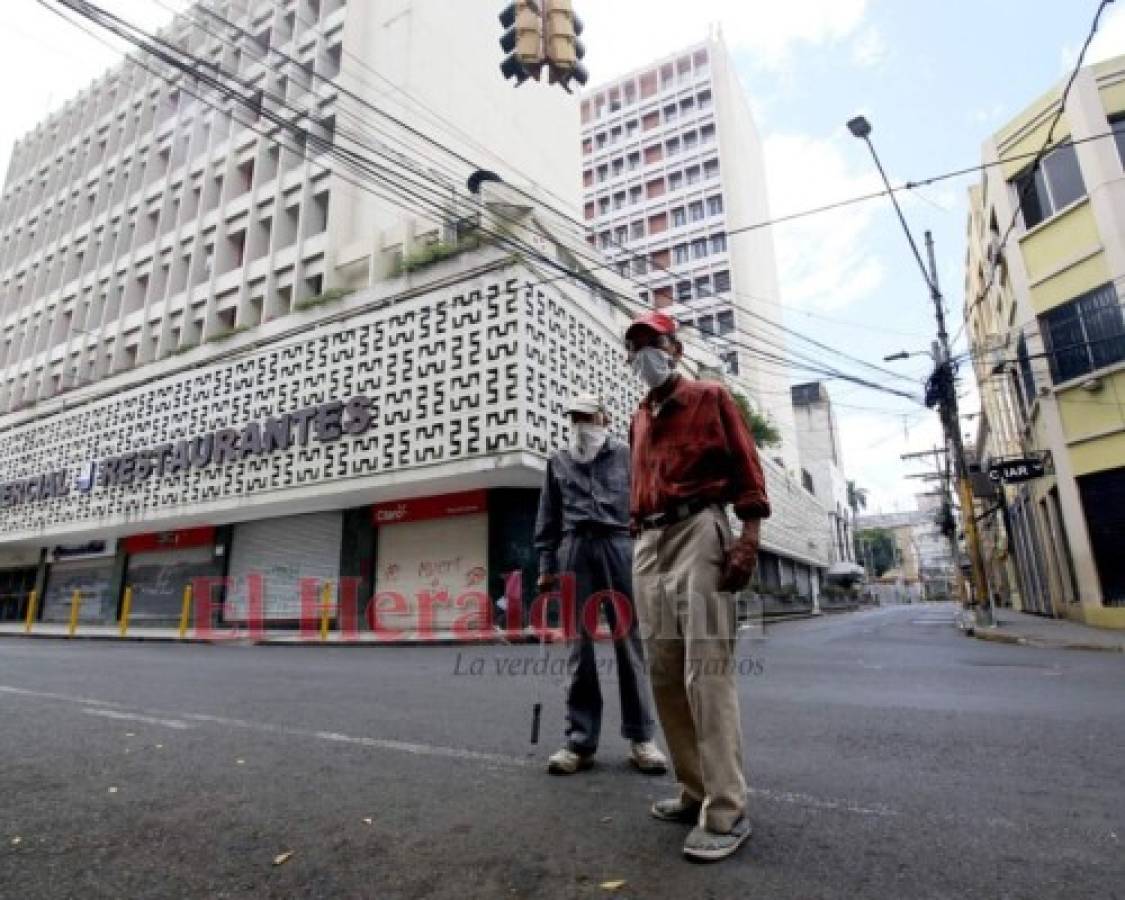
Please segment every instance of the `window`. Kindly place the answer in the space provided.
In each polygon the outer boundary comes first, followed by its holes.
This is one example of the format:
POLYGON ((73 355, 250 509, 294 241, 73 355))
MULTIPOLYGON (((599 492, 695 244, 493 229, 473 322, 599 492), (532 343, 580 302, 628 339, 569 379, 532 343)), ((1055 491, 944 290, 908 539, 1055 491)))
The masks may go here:
POLYGON ((640 256, 633 259, 632 264, 633 274, 639 276, 647 274, 648 269, 646 257, 640 256))
POLYGON ((599 212, 602 216, 608 214, 610 210, 610 201, 608 197, 599 198, 599 212))
POLYGON ((708 214, 711 216, 716 216, 722 214, 723 210, 723 200, 721 196, 714 196, 709 198, 707 202, 708 208, 708 214))
POLYGON ((715 139, 716 133, 714 125, 706 125, 700 131, 702 143, 707 144, 713 142, 715 139))
POLYGON ((672 210, 673 227, 682 227, 686 225, 687 221, 686 211, 683 207, 679 207, 672 210))
POLYGON ((640 221, 636 221, 631 224, 631 238, 635 240, 645 238, 645 224, 643 220, 640 221))
POLYGON ((737 351, 729 351, 722 355, 722 360, 727 373, 731 375, 739 375, 739 367, 737 351))
POLYGON ((683 187, 683 173, 679 172, 670 174, 669 179, 669 190, 673 191, 678 190, 683 187))
POLYGON ((677 283, 676 294, 677 301, 682 302, 686 302, 692 298, 692 285, 691 281, 681 281, 677 283))
POLYGON ((697 323, 698 330, 703 336, 710 337, 715 336, 715 330, 714 319, 711 315, 707 315, 700 318, 697 323))
POLYGON ((719 172, 719 164, 718 160, 710 160, 704 163, 704 177, 709 179, 717 176, 719 172))
POLYGON ((684 244, 681 244, 674 247, 674 263, 677 265, 682 265, 688 263, 690 260, 690 249, 688 245, 684 244))
POLYGON ((604 231, 599 236, 599 242, 601 250, 606 250, 610 247, 612 239, 609 231, 604 231))
POLYGON ((691 246, 692 256, 696 259, 704 259, 708 254, 708 243, 706 239, 699 239, 692 242, 691 246))
POLYGON ((643 199, 643 188, 639 186, 636 186, 630 189, 630 202, 633 206, 641 203, 643 199))
POLYGON ((691 221, 696 222, 705 218, 704 207, 703 201, 694 201, 689 206, 689 210, 691 221))
POLYGON ((666 156, 671 157, 679 154, 680 150, 680 142, 678 138, 671 138, 666 145, 666 156))
POLYGON ((1056 383, 1069 380, 1125 360, 1125 314, 1112 282, 1039 317, 1049 356, 1052 376, 1056 383))
POLYGON ((599 183, 606 181, 609 174, 609 170, 607 165, 603 164, 597 168, 597 179, 599 183))
POLYGON ((637 151, 628 155, 628 167, 630 171, 634 171, 640 168, 641 162, 641 156, 637 151))
POLYGON ((695 286, 696 295, 701 298, 711 296, 711 280, 709 276, 704 276, 696 279, 695 286))
POLYGON ((730 291, 731 285, 730 275, 728 271, 721 271, 714 274, 714 285, 717 293, 724 293, 730 291))
POLYGON ((1112 118, 1110 123, 1114 132, 1119 153, 1123 165, 1125 165, 1125 115, 1112 118))
POLYGON ((619 158, 612 161, 612 172, 614 177, 620 176, 624 170, 624 159, 619 158))
POLYGON ((1061 146, 1046 156, 1039 168, 1027 169, 1011 181, 1023 214, 1025 229, 1031 229, 1084 196, 1086 191, 1074 146, 1068 143, 1061 146))
POLYGON ((734 314, 732 310, 727 310, 718 313, 717 318, 718 326, 718 330, 721 335, 725 335, 731 333, 735 330, 734 318, 734 314))
POLYGON ((696 148, 698 144, 698 134, 695 132, 688 132, 683 137, 683 144, 685 152, 688 152, 696 148))
POLYGON ((700 170, 698 166, 692 166, 686 170, 686 180, 688 185, 692 185, 696 183, 700 180, 700 170))
POLYGON ((719 254, 725 252, 727 249, 727 238, 725 233, 721 233, 711 236, 711 254, 719 254))

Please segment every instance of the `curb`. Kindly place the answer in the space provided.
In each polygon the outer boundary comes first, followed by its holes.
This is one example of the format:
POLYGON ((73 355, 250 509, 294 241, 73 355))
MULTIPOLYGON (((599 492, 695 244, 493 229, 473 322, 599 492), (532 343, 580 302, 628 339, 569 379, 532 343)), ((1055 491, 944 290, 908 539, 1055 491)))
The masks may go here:
POLYGON ((1047 641, 999 632, 991 632, 975 630, 968 630, 966 634, 979 640, 1015 645, 1043 648, 1114 653, 1125 653, 1125 647, 1090 643, 1074 642, 1047 641))

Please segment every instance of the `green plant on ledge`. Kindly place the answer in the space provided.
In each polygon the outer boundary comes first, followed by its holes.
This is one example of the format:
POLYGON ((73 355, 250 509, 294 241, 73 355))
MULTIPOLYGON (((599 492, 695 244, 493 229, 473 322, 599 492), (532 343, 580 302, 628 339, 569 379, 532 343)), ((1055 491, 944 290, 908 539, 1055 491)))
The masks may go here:
POLYGON ((339 301, 356 292, 353 288, 332 288, 316 296, 310 297, 296 302, 293 307, 295 311, 302 311, 339 301))
POLYGON ((197 342, 188 342, 170 351, 168 356, 177 356, 188 352, 195 349, 199 346, 197 342))
POLYGON ((392 271, 395 276, 416 272, 466 252, 480 248, 482 244, 481 235, 473 233, 455 242, 440 241, 424 245, 405 255, 396 258, 392 271))
POLYGON ((251 326, 245 325, 240 325, 222 329, 212 334, 207 340, 210 342, 220 342, 229 340, 234 337, 249 330, 251 326))

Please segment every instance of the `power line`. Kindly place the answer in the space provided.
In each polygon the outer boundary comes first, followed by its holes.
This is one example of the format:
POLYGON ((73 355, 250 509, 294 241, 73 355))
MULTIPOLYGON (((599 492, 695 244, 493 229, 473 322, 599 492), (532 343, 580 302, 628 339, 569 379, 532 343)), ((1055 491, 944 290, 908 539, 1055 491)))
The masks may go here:
MULTIPOLYGON (((122 27, 151 38, 147 33, 83 0, 59 0, 70 9, 108 29, 196 81, 200 81, 216 90, 229 101, 251 106, 258 115, 268 113, 260 102, 255 106, 251 100, 203 73, 199 70, 209 68, 221 72, 221 68, 157 39, 157 43, 167 47, 164 51, 156 48, 148 41, 122 33, 122 27), (175 58, 172 54, 189 57, 196 64, 191 67, 175 58), (116 22, 115 26, 107 25, 102 16, 116 22)), ((282 130, 297 128, 297 133, 305 143, 324 144, 325 152, 340 158, 352 171, 359 170, 362 176, 379 178, 393 190, 399 191, 399 204, 404 189, 401 183, 388 182, 386 170, 371 173, 369 160, 351 151, 344 154, 334 143, 325 141, 317 135, 288 121, 279 118, 271 113, 265 116, 282 130)), ((797 367, 851 381, 856 384, 878 390, 883 390, 911 399, 916 399, 909 395, 852 375, 818 365, 802 364, 797 367)), ((729 342, 739 346, 760 358, 793 367, 788 360, 769 354, 757 347, 736 341, 729 342)), ((531 255, 560 269, 569 277, 578 277, 581 281, 583 276, 533 251, 531 255)), ((406 191, 415 201, 428 199, 415 191, 406 191)), ((624 296, 631 304, 638 305, 636 299, 612 292, 619 297, 624 296)), ((264 136, 284 147, 277 139, 269 135, 264 136)), ((384 199, 388 199, 384 193, 372 192, 384 199)), ((529 248, 526 244, 520 244, 521 249, 527 252, 529 248)), ((367 190, 366 185, 350 182, 363 189, 367 190)), ((447 210, 441 209, 438 214, 443 217, 447 210)), ((501 238, 502 242, 513 243, 510 239, 501 238)), ((214 105, 202 97, 198 97, 209 105, 214 105)), ((244 81, 242 86, 252 89, 253 85, 247 86, 244 81)), ((308 111, 298 110, 303 116, 308 111)), ((603 287, 603 293, 611 293, 603 287)), ((632 315, 633 309, 625 309, 632 315)), ((261 134, 257 129, 250 129, 261 134)), ((170 80, 161 75, 164 80, 170 80)))

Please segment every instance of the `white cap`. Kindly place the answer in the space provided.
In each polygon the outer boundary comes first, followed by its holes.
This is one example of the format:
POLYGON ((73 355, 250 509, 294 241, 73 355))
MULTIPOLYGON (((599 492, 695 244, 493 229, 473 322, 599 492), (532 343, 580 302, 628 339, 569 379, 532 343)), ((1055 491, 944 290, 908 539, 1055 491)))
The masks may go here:
POLYGON ((577 413, 592 415, 605 412, 604 404, 599 396, 592 394, 580 394, 571 398, 567 406, 567 415, 577 413))

